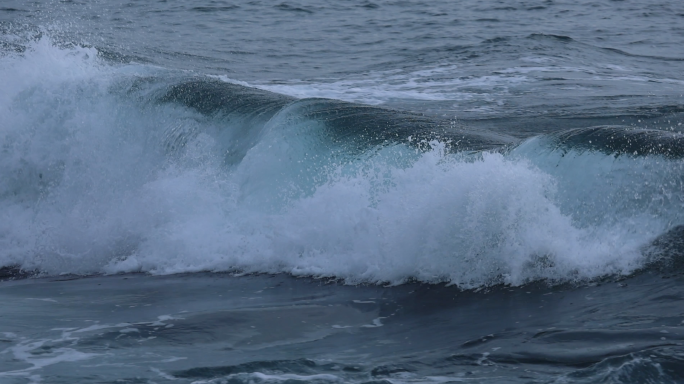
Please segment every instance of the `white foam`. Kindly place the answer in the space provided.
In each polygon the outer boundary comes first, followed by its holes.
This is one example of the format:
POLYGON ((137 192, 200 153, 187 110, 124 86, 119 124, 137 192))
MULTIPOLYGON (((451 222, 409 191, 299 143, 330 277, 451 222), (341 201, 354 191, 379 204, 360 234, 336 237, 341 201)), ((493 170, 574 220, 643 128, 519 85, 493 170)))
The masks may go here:
POLYGON ((32 371, 38 370, 51 365, 66 362, 71 362, 89 359, 99 355, 97 354, 87 353, 81 352, 73 348, 66 347, 54 348, 50 348, 48 352, 37 354, 33 352, 49 343, 63 341, 62 339, 56 340, 34 340, 24 341, 6 349, 3 353, 11 353, 16 360, 29 364, 29 368, 4 372, 0 372, 0 377, 17 376, 23 376, 32 371))
MULTIPOLYGON (((46 335, 38 339, 30 339, 26 337, 20 337, 12 333, 2 333, 16 343, 0 352, 11 354, 14 360, 25 363, 29 367, 10 371, 0 372, 0 382, 2 377, 30 377, 39 378, 35 372, 56 364, 94 359, 98 357, 107 356, 102 354, 83 352, 78 349, 80 338, 86 336, 90 333, 96 333, 103 330, 117 330, 121 337, 132 334, 138 336, 137 341, 142 342, 151 340, 156 337, 139 338, 140 329, 132 327, 130 323, 108 324, 96 323, 86 327, 58 328, 50 329, 59 333, 53 337, 46 335)), ((154 321, 135 323, 140 326, 151 327, 158 325, 168 325, 161 322, 173 319, 180 319, 171 315, 161 315, 154 321)), ((186 359, 186 357, 167 357, 161 360, 149 361, 153 363, 169 363, 186 359)), ((97 363, 89 366, 93 367, 119 365, 106 363, 97 363)))
POLYGON ((33 300, 49 302, 58 303, 58 301, 53 299, 47 298, 26 298, 26 300, 33 300))
MULTIPOLYGON (((320 131, 316 122, 292 123, 287 110, 272 118, 261 140, 238 165, 225 166, 218 135, 212 135, 214 121, 175 105, 142 104, 127 94, 135 67, 112 67, 100 63, 94 50, 84 48, 58 49, 41 39, 24 54, 0 58, 0 83, 7 85, 0 97, 0 113, 7 118, 0 128, 4 154, 0 159, 0 265, 14 264, 51 273, 111 273, 141 271, 162 274, 208 270, 281 273, 342 278, 349 283, 380 282, 401 283, 409 279, 477 287, 500 282, 518 284, 537 279, 567 280, 585 279, 613 273, 628 273, 644 264, 639 249, 673 222, 673 217, 661 217, 632 204, 633 210, 619 210, 632 201, 616 193, 653 169, 668 169, 668 162, 645 164, 626 159, 623 166, 637 170, 611 185, 589 184, 582 187, 588 200, 611 194, 617 199, 601 209, 609 221, 589 221, 566 196, 567 184, 611 162, 610 157, 596 158, 583 154, 558 169, 534 161, 536 154, 519 151, 514 157, 489 152, 475 158, 445 154, 445 143, 433 142, 424 153, 401 144, 345 160, 333 157, 312 138, 320 131), (164 134, 176 126, 199 130, 178 153, 168 155, 163 145, 164 134)), ((653 189, 651 198, 680 191, 653 189)))
POLYGON ((234 381, 254 383, 273 383, 295 381, 301 382, 322 383, 333 383, 346 382, 343 378, 330 374, 320 374, 304 375, 284 373, 285 374, 268 374, 257 372, 251 373, 241 373, 229 375, 223 378, 207 380, 195 381, 194 384, 216 384, 234 381))
POLYGON ((373 319, 371 324, 362 325, 361 327, 364 328, 375 328, 384 326, 383 322, 382 324, 382 319, 386 318, 384 317, 378 317, 380 318, 373 319))
POLYGON ((470 101, 475 99, 487 102, 501 98, 493 95, 502 95, 508 93, 508 87, 531 81, 525 75, 501 73, 479 76, 466 76, 456 65, 439 65, 409 72, 397 71, 386 71, 366 73, 359 77, 342 80, 336 79, 325 79, 271 83, 255 82, 249 84, 222 76, 218 77, 227 82, 250 86, 300 98, 328 98, 373 105, 377 105, 399 101, 470 101))
POLYGON ((337 178, 317 188, 313 194, 291 202, 281 213, 251 211, 235 206, 229 214, 242 219, 226 222, 224 216, 208 211, 188 227, 184 226, 147 242, 137 258, 154 273, 170 273, 196 269, 221 270, 235 268, 257 272, 288 272, 296 275, 337 276, 350 282, 375 281, 400 282, 410 277, 429 282, 446 281, 464 286, 477 286, 500 278, 514 285, 534 278, 556 278, 593 277, 608 273, 628 272, 639 266, 640 255, 632 242, 625 242, 618 230, 575 227, 570 216, 562 214, 553 201, 554 183, 552 178, 523 161, 511 161, 498 154, 484 154, 481 160, 469 161, 446 157, 437 149, 423 155, 411 166, 405 169, 388 167, 337 178), (536 259, 550 256, 553 266, 540 268, 536 259), (166 243, 175 244, 175 249, 167 248, 166 243))

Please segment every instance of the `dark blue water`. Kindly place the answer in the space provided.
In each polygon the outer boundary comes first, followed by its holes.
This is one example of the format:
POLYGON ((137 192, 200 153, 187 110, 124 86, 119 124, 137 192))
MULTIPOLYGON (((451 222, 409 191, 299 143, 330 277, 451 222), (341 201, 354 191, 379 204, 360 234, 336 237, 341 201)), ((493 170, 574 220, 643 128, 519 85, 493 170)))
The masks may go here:
POLYGON ((0 350, 1 383, 292 383, 299 382, 410 383, 427 382, 612 383, 683 382, 681 323, 684 204, 684 6, 674 1, 524 2, 333 2, 5 1, 0 5, 0 239, 0 350))

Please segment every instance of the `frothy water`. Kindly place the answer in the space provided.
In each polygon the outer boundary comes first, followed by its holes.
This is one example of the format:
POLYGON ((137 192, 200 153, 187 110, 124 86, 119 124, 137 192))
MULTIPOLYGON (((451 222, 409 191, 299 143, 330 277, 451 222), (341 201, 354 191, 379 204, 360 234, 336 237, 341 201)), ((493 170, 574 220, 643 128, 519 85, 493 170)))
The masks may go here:
POLYGON ((159 274, 196 271, 283 272, 295 275, 338 278, 350 283, 445 282, 468 288, 503 283, 516 285, 541 279, 558 282, 584 280, 611 274, 628 274, 647 265, 642 251, 654 238, 681 223, 681 160, 658 155, 640 156, 574 149, 560 150, 543 138, 531 138, 510 151, 459 152, 457 142, 402 137, 361 148, 326 134, 326 122, 298 117, 303 107, 285 107, 262 123, 220 112, 206 113, 163 99, 164 91, 188 75, 147 65, 106 63, 95 48, 57 47, 43 37, 22 53, 8 53, 0 59, 2 126, 0 264, 51 274, 90 274, 144 271, 159 274), (246 142, 236 132, 254 132, 246 142), (237 149, 242 155, 234 158, 228 152, 237 149))

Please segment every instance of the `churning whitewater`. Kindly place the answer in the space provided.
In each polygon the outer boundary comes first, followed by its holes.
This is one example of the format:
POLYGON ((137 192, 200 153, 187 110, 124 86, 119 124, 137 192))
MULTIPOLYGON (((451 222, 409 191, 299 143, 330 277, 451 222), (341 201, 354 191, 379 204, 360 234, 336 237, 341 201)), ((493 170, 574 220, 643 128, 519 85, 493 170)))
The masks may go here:
POLYGON ((351 283, 444 282, 467 288, 545 280, 553 283, 584 281, 603 276, 630 274, 662 258, 658 239, 683 223, 682 134, 621 126, 603 126, 537 135, 523 139, 469 127, 457 121, 327 99, 298 99, 205 76, 146 64, 109 62, 97 48, 58 44, 44 36, 19 49, 5 51, 0 58, 0 136, 0 265, 42 274, 110 274, 141 271, 157 274, 204 271, 226 271, 244 273, 277 273, 338 279, 351 283))

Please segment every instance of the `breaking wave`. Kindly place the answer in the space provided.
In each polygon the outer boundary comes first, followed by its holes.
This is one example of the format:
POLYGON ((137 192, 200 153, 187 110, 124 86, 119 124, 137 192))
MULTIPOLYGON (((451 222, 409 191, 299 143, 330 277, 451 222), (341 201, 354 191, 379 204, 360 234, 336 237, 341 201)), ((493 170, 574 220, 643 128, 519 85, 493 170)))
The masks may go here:
POLYGON ((229 271, 288 274, 342 279, 348 283, 444 282, 468 288, 504 283, 516 285, 541 279, 553 282, 582 281, 607 275, 632 273, 658 258, 657 240, 683 223, 682 136, 677 133, 614 126, 565 131, 523 140, 412 113, 325 99, 298 99, 208 78, 141 64, 108 63, 95 48, 57 47, 44 37, 19 50, 9 50, 0 57, 0 117, 0 265, 49 274, 91 274, 141 271, 158 274, 200 271, 229 271))

